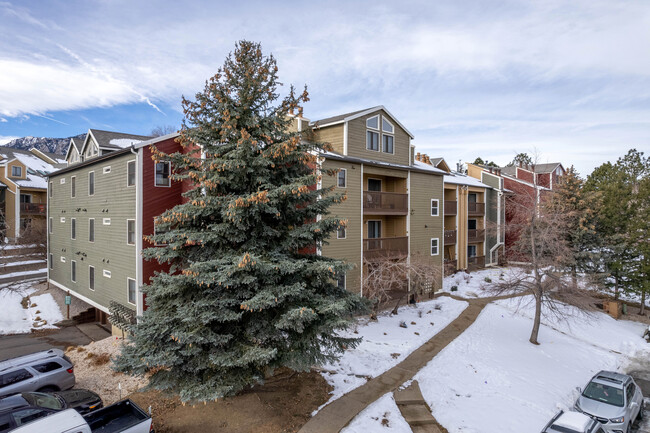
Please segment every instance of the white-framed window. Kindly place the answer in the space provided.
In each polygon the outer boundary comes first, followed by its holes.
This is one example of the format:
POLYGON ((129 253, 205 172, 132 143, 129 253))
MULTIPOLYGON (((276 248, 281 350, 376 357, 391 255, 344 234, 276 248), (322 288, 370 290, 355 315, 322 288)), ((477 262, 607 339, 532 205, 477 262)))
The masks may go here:
POLYGON ((111 171, 111 166, 110 166, 103 167, 103 171, 102 169, 103 174, 109 174, 111 171))
POLYGON ((49 233, 52 234, 53 232, 53 217, 49 217, 49 233))
POLYGON ((51 253, 49 253, 49 268, 52 269, 53 269, 53 254, 51 253))
POLYGON ((127 219, 127 244, 131 245, 135 245, 135 220, 131 219, 127 219))
POLYGON ((431 199, 431 216, 439 216, 439 200, 437 199, 431 199))
POLYGON ((346 239, 346 228, 344 227, 339 227, 337 231, 337 239, 346 239))
POLYGON ((136 283, 135 279, 129 278, 127 278, 127 301, 131 304, 135 305, 136 303, 136 283))
POLYGON ((66 259, 63 255, 62 257, 61 255, 60 260, 62 263, 66 263, 66 259))
POLYGON ((374 131, 367 130, 367 150, 375 151, 379 151, 379 133, 374 131))
POLYGON ((382 115, 382 132, 388 133, 390 134, 394 134, 394 125, 384 117, 382 115))
POLYGON ((477 246, 475 245, 468 245, 467 250, 468 248, 468 257, 476 257, 477 255, 477 246))
POLYGON ((49 183, 49 197, 52 198, 53 196, 53 183, 51 180, 49 183))
MULTIPOLYGON (((156 236, 158 234, 164 233, 158 230, 154 219, 154 236, 156 236)), ((168 244, 165 242, 154 241, 154 246, 165 246, 168 244)))
POLYGON ((103 225, 110 225, 111 223, 111 218, 103 218, 103 225))
POLYGON ((76 176, 71 176, 71 198, 75 198, 76 196, 76 176))
POLYGON ((61 178, 60 180, 60 184, 65 184, 65 178, 61 178))
POLYGON ((437 238, 431 238, 431 254, 432 256, 436 256, 439 255, 439 239, 437 238))
POLYGON ((94 242, 95 240, 95 219, 93 218, 89 218, 89 234, 88 241, 90 242, 94 242))
POLYGON ((379 130, 379 114, 375 116, 371 117, 366 120, 366 127, 371 129, 378 130, 379 130))
POLYGON ((76 283, 77 282, 76 273, 76 262, 75 260, 71 260, 71 281, 76 283))
POLYGON ((111 278, 111 271, 104 269, 102 273, 104 277, 109 278, 111 278))
POLYGON ((22 177, 22 167, 18 166, 12 166, 12 177, 22 177))
POLYGON ((76 218, 71 218, 71 238, 72 240, 76 240, 76 218))
POLYGON ((95 289, 95 269, 93 266, 89 266, 89 289, 94 291, 95 289))
POLYGON ((61 223, 65 223, 66 222, 66 218, 65 217, 61 217, 60 220, 61 223))
POLYGON ((346 275, 347 274, 343 273, 337 277, 337 285, 339 289, 344 290, 346 289, 346 275))
POLYGON ((170 177, 169 179, 170 171, 170 162, 159 162, 155 164, 155 186, 160 187, 170 187, 170 177))
POLYGON ((340 169, 338 173, 337 174, 337 186, 341 188, 345 188, 347 185, 347 170, 345 169, 340 169))
POLYGON ((136 182, 136 160, 132 160, 127 162, 127 187, 132 186, 134 186, 136 182))
POLYGON ((95 175, 94 171, 92 171, 88 173, 88 195, 90 196, 94 195, 95 191, 95 175))
POLYGON ((385 154, 386 153, 394 154, 394 137, 390 135, 388 135, 382 134, 382 150, 385 154))

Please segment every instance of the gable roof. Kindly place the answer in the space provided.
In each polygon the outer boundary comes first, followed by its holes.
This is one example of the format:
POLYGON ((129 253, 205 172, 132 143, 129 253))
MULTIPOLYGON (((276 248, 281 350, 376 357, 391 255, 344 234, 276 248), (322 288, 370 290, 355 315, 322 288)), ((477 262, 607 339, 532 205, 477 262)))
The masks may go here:
POLYGON ((81 149, 80 154, 84 153, 91 136, 100 149, 105 150, 115 150, 124 149, 144 141, 152 139, 154 137, 108 131, 93 129, 89 129, 81 149))
POLYGON ((504 173, 512 176, 516 176, 516 169, 519 168, 532 172, 537 173, 548 173, 553 172, 559 165, 564 170, 561 163, 555 162, 556 163, 534 164, 527 166, 519 167, 516 165, 501 167, 502 173, 504 173))
POLYGON ((3 160, 2 164, 7 164, 13 161, 17 161, 26 167, 25 179, 9 179, 14 183, 22 187, 46 189, 47 185, 45 178, 48 174, 56 170, 65 166, 65 163, 60 163, 58 159, 59 155, 46 154, 43 152, 46 156, 58 162, 53 164, 41 158, 32 152, 19 149, 9 148, 0 148, 0 154, 7 159, 3 160))
POLYGON ((314 121, 310 122, 310 125, 316 127, 325 127, 347 122, 374 112, 377 111, 382 110, 396 123, 409 135, 411 139, 414 139, 413 134, 391 113, 382 105, 377 106, 362 110, 352 112, 314 121))

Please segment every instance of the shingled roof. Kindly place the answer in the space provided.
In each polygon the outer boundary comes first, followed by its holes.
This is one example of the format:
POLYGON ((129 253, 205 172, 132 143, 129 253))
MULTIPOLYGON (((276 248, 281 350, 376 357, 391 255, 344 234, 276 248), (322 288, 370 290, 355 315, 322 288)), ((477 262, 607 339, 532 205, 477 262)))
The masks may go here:
POLYGON ((114 149, 114 150, 126 148, 143 141, 151 140, 152 136, 146 136, 108 131, 93 129, 89 129, 89 132, 95 140, 100 148, 105 149, 114 149))

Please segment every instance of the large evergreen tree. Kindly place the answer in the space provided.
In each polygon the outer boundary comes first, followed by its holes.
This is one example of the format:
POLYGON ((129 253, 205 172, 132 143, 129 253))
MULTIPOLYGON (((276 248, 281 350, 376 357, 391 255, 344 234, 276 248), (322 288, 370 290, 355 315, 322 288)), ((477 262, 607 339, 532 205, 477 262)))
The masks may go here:
POLYGON ((185 117, 179 141, 186 151, 168 155, 157 151, 156 160, 172 162, 174 181, 192 182, 194 188, 185 193, 186 202, 163 213, 157 220, 157 234, 151 240, 167 246, 145 249, 145 257, 172 264, 169 273, 158 273, 144 289, 148 307, 138 324, 130 328, 131 338, 116 361, 117 369, 132 374, 150 373, 150 387, 178 393, 182 401, 204 401, 230 395, 262 380, 278 366, 305 371, 315 364, 335 359, 346 347, 355 345, 357 340, 338 337, 336 331, 349 326, 351 315, 364 305, 361 298, 337 287, 335 279, 349 267, 343 262, 318 255, 315 246, 326 241, 330 234, 345 223, 327 215, 330 206, 346 198, 326 189, 317 190, 318 176, 316 155, 324 146, 302 139, 292 126, 290 113, 308 99, 306 90, 298 96, 293 92, 279 101, 276 60, 263 54, 259 44, 241 40, 215 76, 209 79, 194 101, 183 99, 185 117))

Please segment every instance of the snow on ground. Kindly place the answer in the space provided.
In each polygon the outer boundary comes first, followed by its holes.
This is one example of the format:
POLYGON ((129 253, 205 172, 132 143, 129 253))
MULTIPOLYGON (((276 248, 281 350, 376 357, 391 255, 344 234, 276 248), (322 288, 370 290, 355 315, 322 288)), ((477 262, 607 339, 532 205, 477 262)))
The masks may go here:
POLYGON ((405 421, 400 412, 393 397, 392 393, 388 393, 370 405, 356 416, 347 427, 341 430, 341 433, 365 433, 369 432, 396 433, 410 433, 411 429, 407 422, 405 421))
POLYGON ((31 303, 28 308, 24 308, 21 302, 23 298, 36 291, 31 286, 32 282, 18 283, 13 286, 15 290, 6 290, 7 285, 0 286, 0 305, 2 305, 2 315, 0 315, 0 335, 5 334, 30 333, 32 329, 44 329, 57 328, 52 324, 63 320, 63 316, 58 306, 54 300, 51 294, 47 294, 31 297, 31 303))
POLYGON ((457 301, 447 297, 443 297, 438 299, 400 307, 397 315, 390 316, 389 311, 379 314, 376 322, 366 318, 360 319, 356 327, 340 334, 347 337, 362 338, 362 342, 355 348, 346 351, 337 363, 323 366, 326 371, 322 374, 334 388, 331 401, 364 384, 368 378, 376 377, 404 360, 407 356, 454 320, 469 305, 463 301, 457 301), (406 328, 399 326, 402 321, 406 328))
POLYGON ((443 291, 465 298, 474 298, 495 296, 487 289, 490 284, 507 278, 513 272, 522 272, 520 268, 511 267, 507 268, 501 267, 489 268, 476 271, 469 274, 462 271, 444 278, 443 283, 443 291))
POLYGON ((646 325, 628 321, 617 321, 602 313, 596 313, 590 318, 576 317, 568 324, 547 320, 540 330, 539 339, 541 345, 535 346, 528 342, 532 326, 532 303, 518 305, 516 298, 488 304, 474 324, 443 350, 414 377, 419 381, 422 392, 436 419, 452 433, 515 433, 538 432, 559 409, 571 408, 577 395, 575 388, 584 386, 595 373, 603 369, 622 370, 635 359, 650 356, 650 346, 641 338, 646 325))

